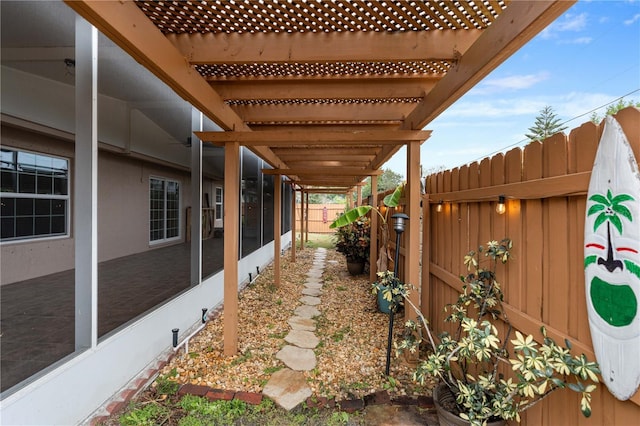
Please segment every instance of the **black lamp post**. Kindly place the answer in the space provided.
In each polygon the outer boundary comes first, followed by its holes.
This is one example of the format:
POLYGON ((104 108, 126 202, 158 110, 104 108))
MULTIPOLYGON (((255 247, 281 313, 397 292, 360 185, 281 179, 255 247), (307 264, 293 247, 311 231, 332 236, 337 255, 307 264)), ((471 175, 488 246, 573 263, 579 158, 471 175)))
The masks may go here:
MULTIPOLYGON (((393 226, 396 233, 396 246, 394 264, 394 276, 397 280, 398 274, 398 265, 400 246, 400 235, 405 231, 405 220, 409 220, 409 216, 403 213, 396 213, 392 216, 393 222, 393 226)), ((395 286, 395 280, 392 285, 392 302, 389 311, 389 322, 388 339, 386 359, 386 364, 385 375, 389 376, 391 350, 393 334, 393 327, 396 305, 393 300, 393 286, 395 286)))

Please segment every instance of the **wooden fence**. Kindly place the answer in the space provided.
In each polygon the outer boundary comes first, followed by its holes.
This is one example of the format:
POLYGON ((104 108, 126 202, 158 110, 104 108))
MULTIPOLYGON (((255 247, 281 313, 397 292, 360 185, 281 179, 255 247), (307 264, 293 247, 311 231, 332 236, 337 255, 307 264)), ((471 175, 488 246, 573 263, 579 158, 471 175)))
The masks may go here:
MULTIPOLYGON (((497 271, 505 293, 505 310, 514 328, 540 337, 540 328, 543 324, 551 337, 561 343, 566 336, 572 343, 574 353, 585 353, 591 360, 595 360, 587 317, 584 278, 583 249, 586 196, 592 166, 604 123, 598 126, 588 122, 575 129, 568 136, 557 134, 541 143, 533 143, 467 166, 429 176, 426 180, 426 195, 423 201, 423 266, 421 300, 422 309, 436 331, 445 329, 442 306, 455 301, 461 289, 459 275, 465 272, 462 260, 467 252, 492 239, 512 238, 514 244, 512 261, 497 271), (507 210, 505 215, 498 215, 494 209, 500 195, 506 196, 507 210), (442 200, 442 212, 435 211, 442 200)), ((593 395, 591 419, 584 418, 579 411, 579 395, 569 391, 559 391, 525 413, 523 425, 631 425, 640 422, 640 392, 626 402, 617 401, 601 383, 593 395)), ((636 158, 640 160, 640 109, 628 108, 615 115, 633 147, 636 158)))
MULTIPOLYGON (((345 204, 309 204, 308 217, 309 228, 308 233, 334 233, 335 229, 330 229, 329 226, 335 219, 345 211, 345 204)), ((297 204, 295 220, 300 224, 300 205, 297 204)))

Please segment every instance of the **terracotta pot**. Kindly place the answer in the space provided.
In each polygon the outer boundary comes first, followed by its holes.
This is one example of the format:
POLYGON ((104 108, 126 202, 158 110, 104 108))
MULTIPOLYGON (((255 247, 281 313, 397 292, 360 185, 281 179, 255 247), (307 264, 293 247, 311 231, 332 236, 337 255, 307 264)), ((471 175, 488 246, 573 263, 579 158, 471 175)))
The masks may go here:
POLYGON ((349 273, 354 276, 362 274, 364 270, 365 265, 365 261, 353 262, 347 261, 347 268, 349 273))
MULTIPOLYGON (((439 420, 440 426, 468 426, 471 424, 457 415, 443 408, 443 403, 454 401, 454 396, 446 384, 440 383, 433 390, 433 398, 439 420)), ((506 421, 502 419, 495 421, 491 421, 486 424, 489 426, 502 426, 506 425, 506 421)))

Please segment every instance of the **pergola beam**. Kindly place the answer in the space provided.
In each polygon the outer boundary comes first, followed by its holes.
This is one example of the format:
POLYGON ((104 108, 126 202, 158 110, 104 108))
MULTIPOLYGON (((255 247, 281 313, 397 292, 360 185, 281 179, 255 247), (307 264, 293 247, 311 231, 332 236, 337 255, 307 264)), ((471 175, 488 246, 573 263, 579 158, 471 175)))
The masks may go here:
POLYGON ((329 167, 325 168, 315 168, 311 169, 307 168, 273 169, 262 169, 262 173, 266 175, 310 176, 315 176, 319 177, 326 176, 351 176, 374 175, 379 175, 383 173, 379 170, 369 170, 360 168, 342 167, 329 167))
POLYGON ((248 80, 220 81, 210 82, 211 86, 218 92, 223 99, 230 100, 274 99, 283 100, 310 99, 369 99, 422 97, 434 87, 439 78, 431 78, 417 77, 412 75, 411 78, 400 78, 395 76, 387 79, 375 78, 364 79, 360 78, 346 78, 338 80, 332 79, 307 79, 303 80, 295 79, 270 81, 267 86, 263 80, 248 80))
POLYGON ((555 1, 512 1, 492 25, 487 29, 483 33, 458 61, 455 71, 448 72, 407 118, 402 127, 406 129, 420 129, 436 118, 498 66, 574 4, 577 0, 559 0, 555 1))
POLYGON ((168 34, 167 39, 193 64, 237 64, 261 62, 339 62, 343 61, 358 62, 410 61, 431 60, 451 60, 468 49, 481 34, 481 30, 456 31, 452 30, 433 31, 379 32, 375 31, 359 32, 333 32, 279 33, 220 33, 168 34))
POLYGON ((243 131, 213 132, 194 132, 202 141, 214 143, 222 143, 237 142, 243 145, 255 145, 259 144, 273 146, 272 144, 299 145, 310 146, 308 145, 338 142, 343 144, 347 142, 352 143, 363 142, 396 144, 397 142, 418 141, 426 140, 431 135, 431 131, 413 130, 376 130, 354 131, 318 131, 314 132, 279 130, 275 131, 247 132, 243 131))
POLYGON ((346 120, 357 121, 363 120, 384 121, 396 121, 401 122, 419 104, 415 102, 382 102, 378 103, 326 103, 311 104, 301 103, 270 105, 272 104, 258 105, 240 105, 232 106, 233 110, 247 122, 277 122, 322 121, 342 121, 346 120))

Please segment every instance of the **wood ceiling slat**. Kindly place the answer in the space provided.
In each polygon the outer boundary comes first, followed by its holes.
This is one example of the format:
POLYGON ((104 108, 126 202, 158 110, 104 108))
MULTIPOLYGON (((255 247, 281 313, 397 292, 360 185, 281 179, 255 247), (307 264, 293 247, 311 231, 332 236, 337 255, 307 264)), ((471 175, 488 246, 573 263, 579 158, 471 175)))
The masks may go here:
MULTIPOLYGON (((327 14, 333 18, 320 28, 324 31, 334 30, 332 31, 338 31, 336 23, 342 21, 342 19, 332 8, 328 7, 322 2, 310 2, 311 6, 315 5, 322 14, 327 14)), ((345 30, 344 26, 341 30, 345 30)))
POLYGON ((360 99, 387 98, 411 98, 422 97, 435 86, 437 79, 365 79, 323 80, 274 81, 269 84, 260 81, 238 80, 231 82, 212 82, 211 85, 224 100, 278 99, 284 100, 303 99, 360 99))
MULTIPOLYGON (((312 32, 317 33, 337 31, 423 31, 448 28, 465 29, 459 26, 460 21, 453 19, 447 14, 443 14, 438 2, 428 1, 387 0, 383 1, 360 0, 356 3, 340 1, 316 0, 284 2, 244 0, 230 1, 202 1, 198 2, 137 0, 137 4, 164 33, 249 32, 312 32), (356 21, 350 11, 357 15, 356 21)), ((465 24, 470 28, 485 28, 505 6, 505 0, 483 0, 474 2, 483 15, 471 14, 465 24)), ((449 9, 457 9, 469 0, 457 0, 445 3, 449 9)))
POLYGON ((168 34, 167 37, 192 64, 255 64, 258 57, 260 63, 308 62, 315 63, 349 62, 380 63, 395 61, 406 62, 416 61, 451 60, 455 58, 454 51, 465 52, 482 32, 478 30, 459 31, 455 30, 443 30, 426 32, 363 32, 297 33, 283 34, 279 33, 189 34, 168 34))
POLYGON ((371 20, 367 14, 370 10, 364 5, 362 1, 354 1, 353 3, 344 5, 349 8, 359 17, 360 25, 362 25, 362 29, 374 30, 381 31, 385 31, 385 28, 376 20, 371 20))
POLYGON ((388 6, 392 9, 398 14, 402 16, 402 17, 406 22, 411 30, 419 30, 421 25, 407 10, 405 4, 407 2, 400 3, 393 1, 389 1, 391 2, 387 2, 388 6))
POLYGON ((318 121, 335 120, 389 120, 402 121, 417 105, 413 103, 379 103, 377 104, 355 104, 351 105, 339 104, 307 105, 309 104, 253 106, 240 105, 230 107, 247 122, 276 122, 316 120, 318 121))

